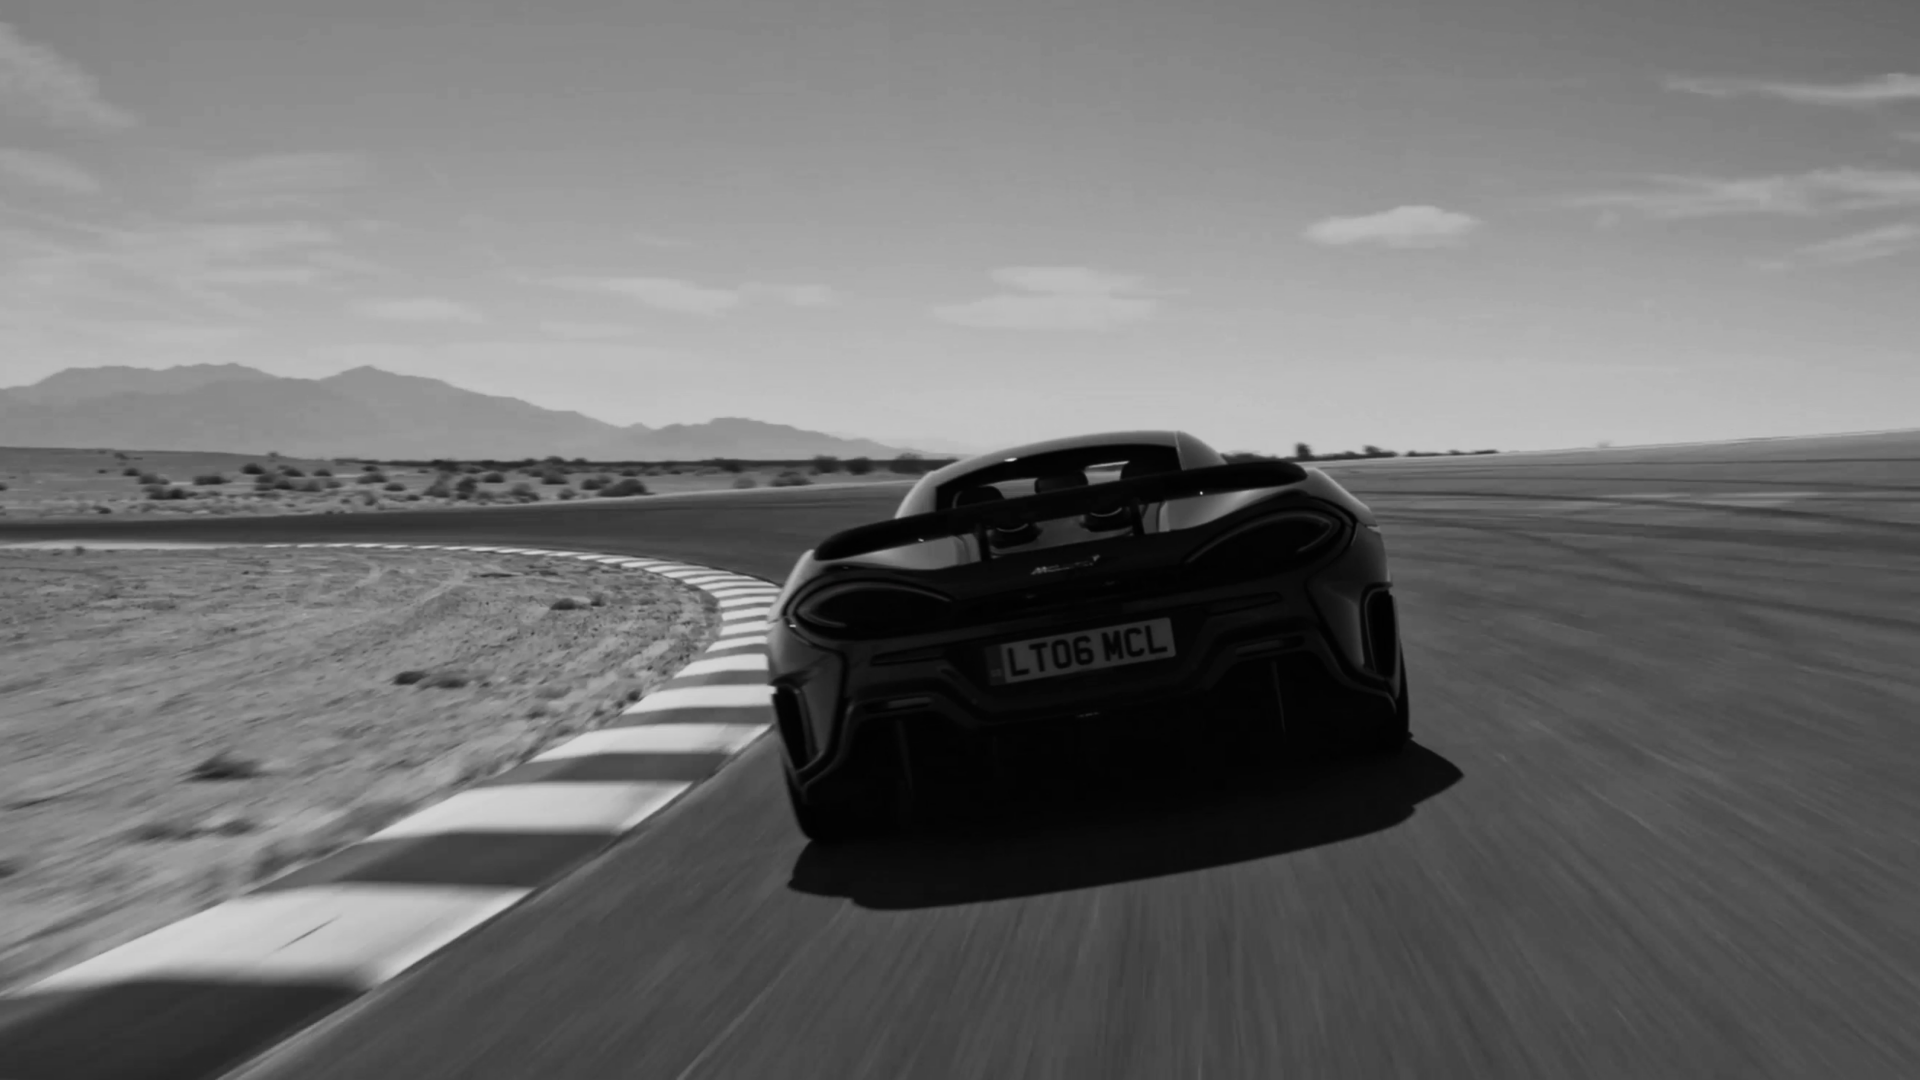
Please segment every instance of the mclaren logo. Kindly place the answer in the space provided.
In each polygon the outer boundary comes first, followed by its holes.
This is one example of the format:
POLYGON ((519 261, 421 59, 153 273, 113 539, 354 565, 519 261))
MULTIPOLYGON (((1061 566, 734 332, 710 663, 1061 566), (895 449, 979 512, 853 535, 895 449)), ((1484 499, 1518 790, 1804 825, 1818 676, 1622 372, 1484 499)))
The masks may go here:
POLYGON ((1076 561, 1051 565, 1036 566, 1030 573, 1031 576, 1061 572, 1094 566, 1100 560, 1100 556, 1096 554, 1076 561))

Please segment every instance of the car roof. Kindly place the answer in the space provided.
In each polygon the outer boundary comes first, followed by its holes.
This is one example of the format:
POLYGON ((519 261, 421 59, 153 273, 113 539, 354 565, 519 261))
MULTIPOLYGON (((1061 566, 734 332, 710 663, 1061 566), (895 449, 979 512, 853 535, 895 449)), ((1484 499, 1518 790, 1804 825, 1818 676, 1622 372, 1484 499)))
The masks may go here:
POLYGON ((1223 464, 1225 459, 1214 449, 1188 433, 1174 430, 1137 430, 1083 434, 1030 443, 978 455, 951 463, 923 476, 902 501, 894 517, 903 517, 935 510, 939 488, 954 480, 987 467, 1027 457, 1102 446, 1127 447, 1152 446, 1176 449, 1183 470, 1223 464))

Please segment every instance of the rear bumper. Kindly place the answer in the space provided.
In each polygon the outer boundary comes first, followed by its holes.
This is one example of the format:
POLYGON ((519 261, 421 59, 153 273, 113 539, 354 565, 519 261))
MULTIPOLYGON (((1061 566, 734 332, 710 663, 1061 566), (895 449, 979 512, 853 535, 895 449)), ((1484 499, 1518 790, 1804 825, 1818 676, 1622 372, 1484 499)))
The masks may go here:
POLYGON ((1018 626, 906 651, 879 648, 865 655, 830 655, 790 627, 776 627, 769 643, 775 655, 775 702, 795 784, 809 797, 832 798, 836 789, 884 771, 955 773, 979 767, 975 748, 1021 746, 1051 739, 1094 744, 1145 728, 1162 742, 1198 741, 1227 723, 1283 725, 1283 717, 1320 711, 1328 693, 1373 699, 1389 710, 1398 690, 1399 671, 1374 672, 1334 640, 1303 585, 1225 599, 1140 605, 1041 626, 1018 626), (991 685, 984 658, 993 643, 1050 633, 1069 633, 1160 615, 1174 620, 1175 658, 1005 686, 991 685))

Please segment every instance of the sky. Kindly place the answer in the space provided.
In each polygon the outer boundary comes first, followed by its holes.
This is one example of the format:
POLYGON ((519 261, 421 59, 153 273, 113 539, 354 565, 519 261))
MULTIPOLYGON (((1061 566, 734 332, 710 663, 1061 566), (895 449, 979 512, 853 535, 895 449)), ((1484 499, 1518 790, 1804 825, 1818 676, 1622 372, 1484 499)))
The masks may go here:
POLYGON ((1101 429, 1183 428, 1224 450, 1548 448, 1920 427, 1920 5, 1908 0, 1159 0, 711 0, 641 3, 624 0, 9 0, 0 21, 0 386, 27 384, 68 366, 234 363, 308 379, 367 364, 624 423, 688 423, 729 415, 899 442, 946 440, 979 449, 1101 429))

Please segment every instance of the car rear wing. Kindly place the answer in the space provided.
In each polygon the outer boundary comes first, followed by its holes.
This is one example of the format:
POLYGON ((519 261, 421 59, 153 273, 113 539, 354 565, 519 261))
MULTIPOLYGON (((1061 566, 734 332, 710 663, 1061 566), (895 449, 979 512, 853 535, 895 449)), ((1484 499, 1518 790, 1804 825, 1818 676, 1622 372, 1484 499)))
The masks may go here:
POLYGON ((1237 463, 1095 484, 1086 487, 963 506, 861 526, 832 535, 814 548, 815 559, 835 560, 957 536, 974 535, 980 539, 981 559, 990 559, 990 545, 984 541, 987 530, 1015 530, 1044 521, 1086 514, 1111 514, 1130 507, 1136 533, 1140 528, 1141 513, 1145 505, 1172 500, 1290 485, 1306 480, 1308 473, 1296 463, 1273 461, 1237 463))

